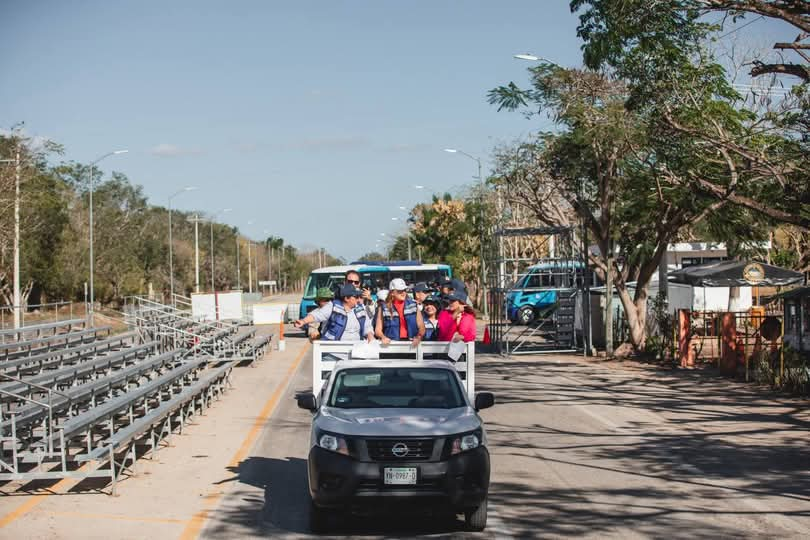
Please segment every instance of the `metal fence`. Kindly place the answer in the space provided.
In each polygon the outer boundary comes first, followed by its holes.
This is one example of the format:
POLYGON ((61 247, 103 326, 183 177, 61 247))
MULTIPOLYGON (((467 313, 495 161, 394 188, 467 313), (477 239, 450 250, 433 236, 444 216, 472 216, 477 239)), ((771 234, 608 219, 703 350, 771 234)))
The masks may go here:
POLYGON ((679 343, 678 337, 686 335, 688 340, 688 354, 694 362, 712 363, 716 362, 718 367, 724 367, 728 372, 730 365, 723 366, 723 361, 728 362, 731 357, 735 358, 736 373, 744 372, 745 380, 754 380, 774 384, 784 376, 783 327, 781 317, 767 314, 763 308, 742 312, 702 311, 689 311, 690 328, 682 329, 683 321, 680 317, 673 328, 674 342, 679 343))
MULTIPOLYGON (((74 318, 74 303, 67 301, 56 302, 37 304, 29 304, 19 307, 20 313, 20 322, 21 326, 43 323, 56 322, 63 320, 69 320, 74 318)), ((0 330, 10 329, 14 327, 14 311, 17 306, 11 305, 0 306, 0 330)))

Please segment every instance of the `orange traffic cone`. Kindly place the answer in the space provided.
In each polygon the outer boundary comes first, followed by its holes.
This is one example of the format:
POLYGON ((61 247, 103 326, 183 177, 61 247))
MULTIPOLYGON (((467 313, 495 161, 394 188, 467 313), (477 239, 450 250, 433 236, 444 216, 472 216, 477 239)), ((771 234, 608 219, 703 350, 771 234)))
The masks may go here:
POLYGON ((491 344, 491 340, 489 331, 488 326, 485 329, 482 342, 485 345, 489 345, 491 344))

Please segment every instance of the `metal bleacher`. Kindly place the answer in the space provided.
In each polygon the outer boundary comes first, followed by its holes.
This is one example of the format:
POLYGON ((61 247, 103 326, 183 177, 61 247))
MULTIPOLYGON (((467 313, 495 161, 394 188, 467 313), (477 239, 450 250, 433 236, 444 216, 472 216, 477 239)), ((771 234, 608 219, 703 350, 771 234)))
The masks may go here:
POLYGON ((7 374, 12 373, 19 374, 23 372, 37 372, 47 369, 60 367, 66 364, 74 364, 102 353, 112 351, 131 346, 135 342, 137 335, 131 332, 104 339, 81 344, 77 346, 51 350, 47 352, 17 358, 12 360, 0 361, 0 371, 7 374))
POLYGON ((13 331, 17 341, 6 340, 0 347, 0 481, 54 480, 64 478, 109 478, 113 494, 120 475, 134 464, 143 448, 154 454, 171 434, 182 429, 192 415, 203 411, 228 388, 232 369, 238 364, 252 364, 262 358, 270 343, 270 336, 257 336, 255 329, 230 322, 196 320, 188 311, 138 297, 130 302, 124 314, 129 331, 113 336, 109 327, 89 328, 77 321, 13 331))
POLYGON ((72 332, 64 333, 12 342, 5 342, 0 345, 0 361, 13 359, 43 353, 77 344, 92 342, 102 335, 109 335, 111 330, 111 326, 101 326, 72 332))

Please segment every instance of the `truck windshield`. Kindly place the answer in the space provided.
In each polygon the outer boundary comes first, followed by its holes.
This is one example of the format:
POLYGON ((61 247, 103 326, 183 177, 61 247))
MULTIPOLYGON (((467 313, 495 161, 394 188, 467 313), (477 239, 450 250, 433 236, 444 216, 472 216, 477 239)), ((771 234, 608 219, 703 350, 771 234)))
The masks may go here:
POLYGON ((435 368, 391 368, 352 368, 340 370, 337 374, 328 404, 332 407, 345 408, 431 408, 448 409, 466 406, 456 378, 449 369, 435 368))

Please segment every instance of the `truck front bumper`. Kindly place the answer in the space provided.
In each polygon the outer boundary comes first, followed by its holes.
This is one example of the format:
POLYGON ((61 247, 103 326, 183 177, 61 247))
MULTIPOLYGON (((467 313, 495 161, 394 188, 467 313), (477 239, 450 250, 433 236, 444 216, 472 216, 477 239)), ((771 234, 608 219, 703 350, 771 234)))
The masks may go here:
POLYGON ((487 496, 490 474, 489 454, 484 446, 458 454, 439 462, 416 461, 406 462, 360 462, 351 457, 326 450, 316 446, 311 449, 308 460, 309 489, 314 503, 319 507, 340 508, 370 505, 376 506, 395 499, 406 499, 417 503, 432 500, 458 510, 476 508, 487 496), (385 467, 415 467, 417 471, 417 483, 413 485, 385 485, 383 480, 385 467))

